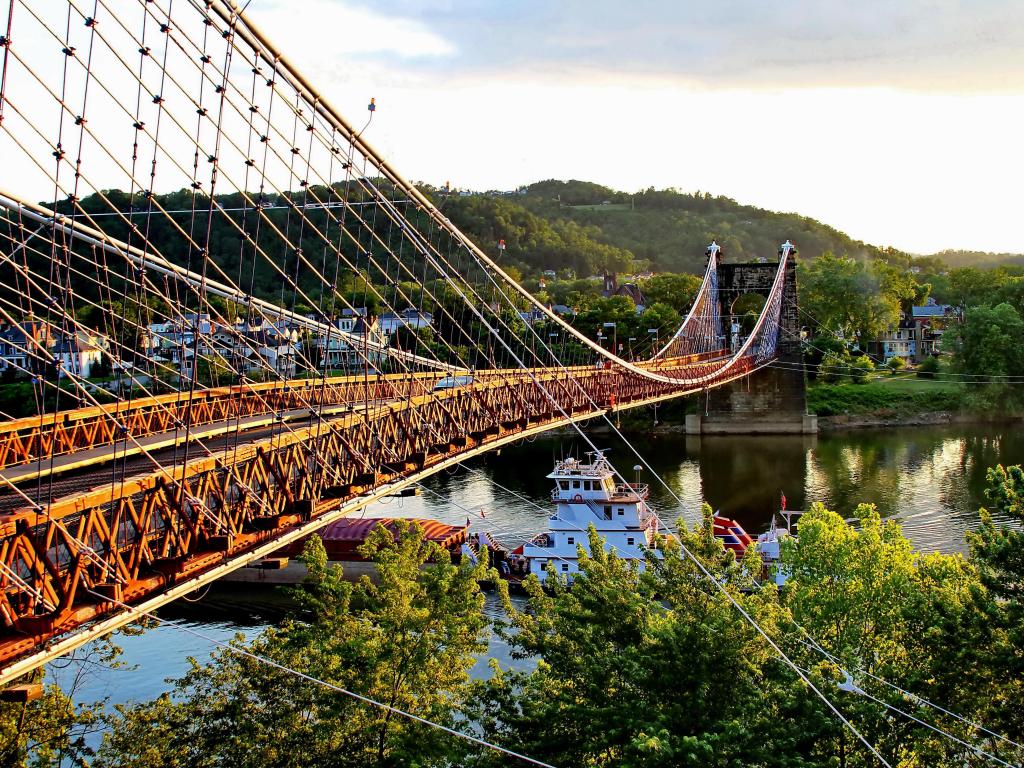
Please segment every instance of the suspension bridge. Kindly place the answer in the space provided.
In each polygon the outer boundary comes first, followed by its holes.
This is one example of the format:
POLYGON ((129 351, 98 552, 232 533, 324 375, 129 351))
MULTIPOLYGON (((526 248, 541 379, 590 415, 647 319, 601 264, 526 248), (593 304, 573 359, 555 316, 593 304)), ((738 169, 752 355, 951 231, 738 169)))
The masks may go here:
POLYGON ((6 380, 28 382, 35 415, 0 422, 0 684, 136 618, 126 605, 148 612, 445 467, 539 432, 728 385, 770 365, 795 338, 795 253, 787 243, 772 264, 722 266, 717 248, 710 249, 701 287, 680 328, 654 334, 646 353, 625 358, 591 339, 527 292, 444 215, 443 206, 401 176, 262 34, 231 1, 161 0, 10 0, 0 40, 0 148, 6 172, 0 196, 0 324, 5 326, 2 364, 6 380), (766 298, 753 327, 741 333, 727 327, 733 288, 721 288, 721 276, 766 298), (376 318, 428 316, 429 328, 412 321, 386 335, 376 318), (110 373, 99 384, 92 368, 110 373))

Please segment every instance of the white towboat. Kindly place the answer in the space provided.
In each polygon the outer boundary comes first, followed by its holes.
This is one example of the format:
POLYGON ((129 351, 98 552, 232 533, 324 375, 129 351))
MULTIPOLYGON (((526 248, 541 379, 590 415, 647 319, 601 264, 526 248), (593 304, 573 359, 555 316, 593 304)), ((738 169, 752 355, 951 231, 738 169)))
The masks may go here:
POLYGON ((645 549, 652 547, 658 530, 658 519, 647 506, 648 485, 638 483, 616 483, 614 470, 602 452, 589 453, 590 464, 571 458, 556 462, 554 469, 547 477, 556 483, 550 497, 556 508, 549 519, 549 530, 536 536, 529 542, 513 551, 512 556, 519 556, 526 564, 526 572, 536 574, 543 582, 549 577, 548 566, 553 567, 556 573, 569 580, 579 571, 579 545, 589 552, 588 526, 592 525, 603 540, 605 551, 614 551, 620 558, 639 561, 642 567, 645 549))

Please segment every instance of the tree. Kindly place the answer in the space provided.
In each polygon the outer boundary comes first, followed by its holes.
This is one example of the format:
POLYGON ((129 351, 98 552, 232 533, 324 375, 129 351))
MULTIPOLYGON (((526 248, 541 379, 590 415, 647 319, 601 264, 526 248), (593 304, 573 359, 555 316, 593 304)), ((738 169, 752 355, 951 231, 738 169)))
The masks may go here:
POLYGON ((1024 523, 1024 469, 1020 466, 1000 467, 989 469, 986 495, 992 505, 991 509, 980 509, 981 525, 977 531, 967 534, 972 560, 978 567, 982 584, 995 597, 988 615, 996 630, 991 642, 982 647, 987 650, 986 666, 1004 677, 1008 683, 1001 695, 992 700, 995 718, 1007 736, 1019 742, 1024 741, 1024 532, 1020 528, 1024 523), (993 512, 1012 522, 1013 526, 995 524, 993 512))
MULTIPOLYGON (((782 563, 790 576, 782 591, 783 603, 809 638, 832 656, 835 662, 815 653, 803 657, 808 666, 816 665, 823 678, 831 665, 833 680, 843 680, 848 672, 854 682, 877 698, 901 709, 914 709, 911 702, 880 684, 876 678, 899 682, 907 691, 936 700, 973 720, 987 721, 992 699, 1005 695, 999 671, 983 662, 978 652, 991 636, 985 618, 989 605, 976 569, 960 555, 915 553, 895 521, 882 521, 874 505, 860 505, 855 512, 856 528, 817 502, 800 519, 799 538, 784 539, 782 563)), ((875 700, 838 690, 832 681, 829 692, 891 765, 960 766, 973 755, 973 751, 905 718, 890 719, 891 712, 875 700)), ((873 765, 875 760, 837 728, 831 746, 841 765, 873 765)), ((958 720, 930 710, 918 713, 924 719, 970 743, 979 741, 978 735, 958 720)))
POLYGON ((1024 375, 1024 321, 1012 306, 1004 303, 993 307, 983 305, 969 308, 965 313, 963 323, 947 332, 942 339, 946 351, 952 351, 954 364, 958 371, 979 376, 999 377, 1024 375))
POLYGON ((906 367, 906 362, 902 357, 894 356, 888 360, 885 364, 889 370, 891 375, 894 375, 906 367))
POLYGON ((864 354, 851 360, 850 372, 854 383, 862 384, 868 381, 871 373, 875 370, 875 365, 873 361, 864 354))
POLYGON ((1002 281, 1003 275, 997 270, 983 270, 973 267, 966 267, 950 271, 949 276, 950 290, 954 302, 960 306, 967 307, 991 303, 1002 281))
POLYGON ((378 584, 365 577, 355 584, 344 581, 339 567, 328 567, 322 542, 312 536, 303 556, 310 575, 295 595, 310 621, 291 620, 246 645, 240 638, 203 665, 193 660, 191 670, 175 684, 175 693, 137 707, 121 706, 101 749, 97 766, 283 766, 448 765, 458 745, 453 737, 261 662, 261 657, 326 682, 449 727, 457 726, 457 705, 469 681, 468 671, 483 648, 482 632, 486 626, 478 581, 488 576, 482 567, 451 565, 447 551, 424 539, 423 529, 416 523, 399 523, 397 541, 386 528, 377 527, 359 552, 377 565, 378 584))
POLYGON ((801 262, 801 304, 820 326, 830 332, 839 332, 848 340, 859 338, 863 344, 899 321, 901 306, 904 302, 913 300, 918 293, 913 279, 881 261, 867 263, 826 253, 811 263, 801 262))
MULTIPOLYGON (((86 765, 94 753, 88 738, 102 730, 102 714, 106 700, 83 705, 75 701, 76 693, 95 668, 102 667, 118 667, 120 651, 107 637, 74 652, 66 659, 64 689, 54 683, 45 684, 40 698, 28 703, 0 702, 0 766, 35 768, 86 765)), ((21 679, 22 683, 43 683, 44 671, 40 669, 21 679)))
POLYGON ((929 356, 918 365, 916 371, 917 378, 934 379, 939 370, 940 366, 938 358, 933 356, 929 356))
MULTIPOLYGON (((539 657, 533 672, 509 672, 494 666, 494 676, 481 687, 475 713, 487 737, 541 759, 563 766, 667 766, 748 765, 807 765, 822 721, 808 706, 792 675, 774 661, 773 652, 716 585, 716 579, 773 635, 784 620, 772 589, 744 596, 741 590, 751 587, 750 577, 711 533, 711 509, 705 505, 705 524, 695 532, 682 532, 681 542, 661 541, 659 552, 648 557, 645 570, 608 552, 592 527, 590 531, 590 555, 580 547, 580 572, 571 584, 559 583, 546 593, 533 576, 527 582, 529 604, 524 612, 507 603, 513 630, 505 633, 517 654, 539 657), (705 575, 683 551, 683 545, 709 565, 711 576, 705 575)), ((484 753, 477 764, 492 765, 491 758, 484 753)))
POLYGON ((665 304, 682 314, 688 311, 702 283, 702 278, 696 275, 688 274, 660 274, 643 281, 640 287, 650 304, 657 303, 665 304))

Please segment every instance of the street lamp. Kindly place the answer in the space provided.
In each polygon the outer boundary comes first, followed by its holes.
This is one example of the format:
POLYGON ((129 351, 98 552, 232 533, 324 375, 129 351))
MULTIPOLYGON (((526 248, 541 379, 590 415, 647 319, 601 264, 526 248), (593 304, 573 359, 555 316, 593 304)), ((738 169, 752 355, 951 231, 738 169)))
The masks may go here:
POLYGON ((613 329, 613 336, 612 353, 617 354, 617 322, 606 322, 602 324, 604 328, 609 328, 609 327, 613 329))
POLYGON ((632 342, 636 340, 636 337, 630 336, 627 341, 628 353, 630 361, 634 361, 634 355, 632 346, 632 342))
MULTIPOLYGON (((556 332, 549 332, 548 335, 549 341, 548 345, 550 353, 554 356, 555 355, 554 348, 554 340, 560 335, 556 332)), ((561 359, 562 355, 556 356, 556 360, 560 363, 564 364, 564 360, 561 359)))
POLYGON ((648 334, 654 336, 654 352, 656 353, 659 347, 660 329, 656 328, 647 329, 648 334))

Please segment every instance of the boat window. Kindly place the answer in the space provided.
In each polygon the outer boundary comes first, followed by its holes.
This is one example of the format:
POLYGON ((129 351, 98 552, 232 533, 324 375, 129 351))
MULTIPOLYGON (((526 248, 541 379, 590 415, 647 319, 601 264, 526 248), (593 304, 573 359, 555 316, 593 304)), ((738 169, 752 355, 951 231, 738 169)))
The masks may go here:
POLYGON ((588 491, 591 490, 591 481, 587 480, 583 480, 583 489, 588 491))
POLYGON ((619 516, 623 516, 624 514, 624 508, 617 508, 617 513, 619 516))
POLYGON ((575 543, 574 541, 574 537, 567 537, 567 544, 571 545, 575 543))
POLYGON ((568 490, 569 488, 569 481, 565 480, 560 480, 559 483, 559 487, 563 490, 568 490))
POLYGON ((608 520, 612 520, 612 506, 604 506, 604 518, 608 520))
POLYGON ((629 537, 628 539, 627 537, 627 545, 631 546, 635 544, 635 540, 633 537, 629 537))
POLYGON ((563 563, 562 566, 562 570, 563 572, 567 572, 569 570, 569 566, 567 563, 563 563))
POLYGON ((580 481, 578 480, 574 480, 573 483, 573 489, 579 489, 580 487, 580 481))

